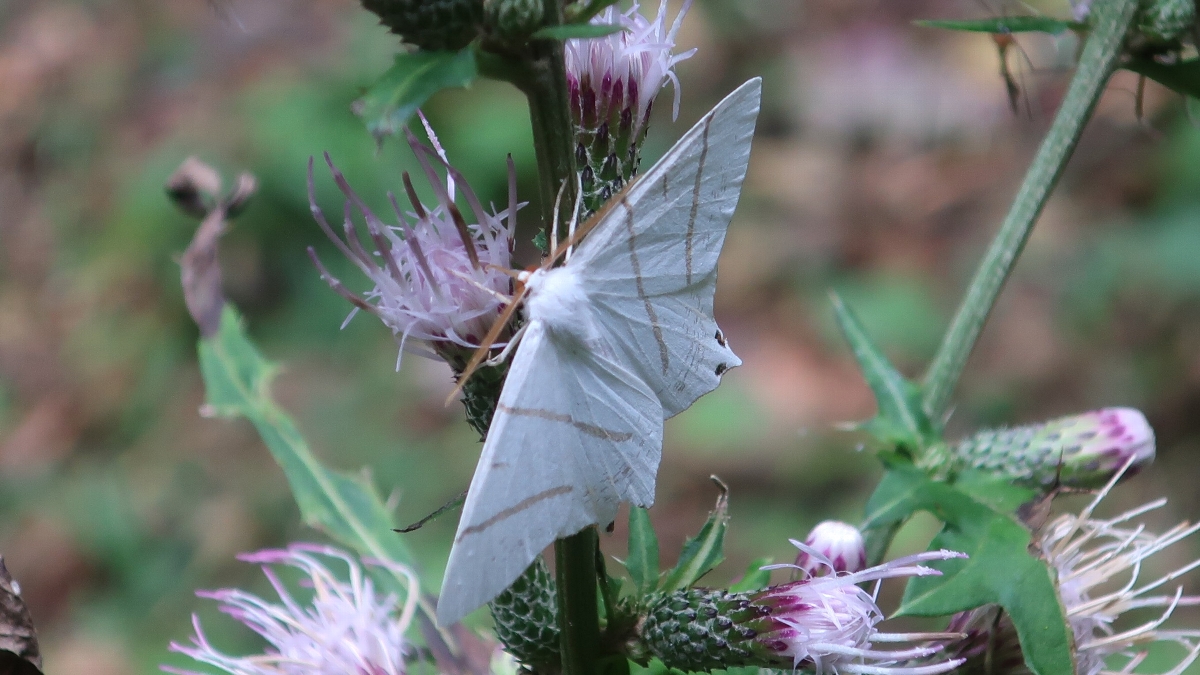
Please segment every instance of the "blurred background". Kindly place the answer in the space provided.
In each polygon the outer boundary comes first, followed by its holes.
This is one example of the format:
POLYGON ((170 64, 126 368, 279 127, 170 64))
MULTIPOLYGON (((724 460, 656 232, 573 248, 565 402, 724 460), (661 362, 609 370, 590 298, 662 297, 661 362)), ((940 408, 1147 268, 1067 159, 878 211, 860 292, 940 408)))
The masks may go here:
MULTIPOLYGON (((354 0, 73 0, 0 1, 0 552, 22 587, 41 635, 47 673, 114 675, 155 673, 160 663, 186 664, 165 647, 190 635, 189 614, 198 610, 217 644, 235 652, 255 644, 192 592, 225 585, 265 588, 257 569, 233 560, 236 553, 319 536, 300 525, 284 479, 247 423, 201 419, 194 327, 183 308, 176 261, 196 227, 164 198, 163 181, 192 153, 232 176, 245 169, 260 178, 260 192, 222 244, 226 288, 267 356, 285 366, 275 390, 321 456, 338 469, 369 467, 382 492, 398 496, 398 522, 412 522, 461 492, 480 449, 458 406, 441 406, 452 382, 446 365, 409 356, 395 373, 396 344, 377 320, 362 316, 338 330, 350 307, 321 282, 303 252, 311 244, 352 289, 366 289, 311 221, 303 185, 306 158, 328 150, 366 201, 379 205, 415 161, 395 139, 378 150, 349 106, 390 63, 397 44, 354 0)), ((1062 93, 1075 47, 1074 39, 1025 38, 1007 56, 1021 97, 1011 105, 991 38, 914 27, 917 18, 975 18, 1029 12, 1026 7, 969 0, 699 0, 684 23, 679 46, 700 51, 678 67, 684 97, 677 122, 660 100, 645 153, 651 161, 729 90, 752 75, 764 76, 764 103, 745 191, 721 263, 716 314, 745 365, 727 375, 723 386, 669 423, 654 520, 669 564, 717 497, 708 475, 717 474, 732 487, 728 560, 710 579, 724 584, 760 555, 787 561, 795 552, 786 542, 827 517, 857 522, 880 470, 857 434, 835 431, 834 424, 872 415, 873 402, 834 326, 826 293, 837 288, 905 372, 917 376, 932 353, 982 250, 997 226, 1062 93)), ((1109 512, 1167 494, 1171 504, 1146 519, 1158 527, 1200 515, 1195 458, 1200 448, 1200 134, 1179 98, 1149 83, 1138 119, 1135 76, 1123 72, 1113 82, 969 364, 951 424, 952 438, 982 426, 1032 422, 1102 406, 1129 404, 1145 411, 1158 434, 1158 463, 1114 494, 1109 512)), ((440 93, 426 109, 450 157, 487 201, 504 202, 504 153, 514 153, 524 199, 535 198, 535 166, 524 98, 507 86, 483 81, 469 90, 440 93)), ((430 584, 438 579, 457 518, 454 513, 409 536, 430 584)), ((897 539, 895 553, 917 550, 933 535, 933 520, 917 520, 897 539)), ((1200 543, 1188 541, 1158 558, 1158 567, 1175 567, 1200 554, 1200 543)), ((318 201, 336 215, 340 203, 332 181, 318 169, 318 201)), ((536 228, 536 203, 523 211, 522 251, 536 228)), ((1034 9, 1066 17, 1066 1, 1045 1, 1034 9)), ((603 546, 622 555, 623 526, 603 546)))

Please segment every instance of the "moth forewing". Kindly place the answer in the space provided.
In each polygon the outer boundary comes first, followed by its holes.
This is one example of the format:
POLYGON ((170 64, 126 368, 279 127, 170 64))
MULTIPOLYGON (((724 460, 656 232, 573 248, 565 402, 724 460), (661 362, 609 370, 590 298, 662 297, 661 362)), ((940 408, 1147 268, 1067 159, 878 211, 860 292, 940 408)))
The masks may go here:
POLYGON ((661 454, 662 414, 658 398, 635 377, 602 355, 561 348, 541 323, 532 321, 512 364, 466 502, 449 561, 438 611, 439 624, 449 625, 502 592, 552 542, 591 525, 612 521, 622 500, 649 507, 653 502, 655 476, 661 454), (610 392, 609 396, 582 397, 580 392, 610 392))

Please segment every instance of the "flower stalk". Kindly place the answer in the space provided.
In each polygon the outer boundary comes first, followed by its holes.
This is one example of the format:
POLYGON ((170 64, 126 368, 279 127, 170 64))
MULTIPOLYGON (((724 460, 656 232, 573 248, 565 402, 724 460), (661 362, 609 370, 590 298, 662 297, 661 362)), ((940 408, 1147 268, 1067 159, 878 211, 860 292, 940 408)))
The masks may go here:
POLYGON ((930 419, 940 426, 952 394, 977 339, 1038 218, 1075 148, 1082 132, 1120 59, 1126 37, 1138 10, 1138 0, 1097 0, 1091 7, 1092 29, 1084 45, 1075 74, 1053 123, 1037 154, 999 231, 989 247, 925 376, 923 406, 930 419))

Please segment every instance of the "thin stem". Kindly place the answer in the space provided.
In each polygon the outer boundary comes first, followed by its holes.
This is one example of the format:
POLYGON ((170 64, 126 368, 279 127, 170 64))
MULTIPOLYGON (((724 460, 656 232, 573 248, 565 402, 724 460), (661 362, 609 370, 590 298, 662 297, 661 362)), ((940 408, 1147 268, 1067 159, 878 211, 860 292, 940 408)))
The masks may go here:
MULTIPOLYGON (((555 242, 553 227, 570 222, 576 198, 576 173, 574 128, 569 111, 569 95, 566 77, 562 41, 543 40, 531 43, 532 58, 525 76, 514 83, 527 95, 539 174, 539 189, 543 222, 548 242, 555 242), (560 187, 566 185, 559 213, 554 213, 554 206, 560 187)), ((557 25, 563 23, 560 0, 543 0, 545 5, 546 25, 557 25)))
POLYGON ((596 563, 597 535, 594 527, 588 527, 577 534, 555 542, 557 596, 564 675, 592 675, 598 672, 600 638, 599 609, 597 598, 597 568, 596 563))
POLYGON ((930 418, 940 426, 950 398, 973 348, 1000 292, 1077 143, 1085 126, 1111 75, 1118 66, 1124 40, 1138 6, 1138 0, 1099 0, 1092 5, 1093 26, 1082 51, 1079 65, 1056 117, 1030 168, 1009 212, 980 265, 925 377, 923 405, 930 418))
MULTIPOLYGON (((515 83, 528 97, 535 149, 539 170, 539 191, 547 243, 551 245, 556 241, 555 228, 571 221, 576 200, 575 130, 570 116, 563 44, 559 41, 547 40, 531 44, 532 58, 525 76, 515 83), (556 196, 564 185, 565 189, 559 212, 555 212, 556 196)), ((600 636, 596 562, 597 534, 592 526, 577 534, 555 542, 557 595, 563 671, 563 675, 595 675, 598 671, 600 636)), ((546 25, 557 25, 563 22, 561 0, 543 0, 546 25)))

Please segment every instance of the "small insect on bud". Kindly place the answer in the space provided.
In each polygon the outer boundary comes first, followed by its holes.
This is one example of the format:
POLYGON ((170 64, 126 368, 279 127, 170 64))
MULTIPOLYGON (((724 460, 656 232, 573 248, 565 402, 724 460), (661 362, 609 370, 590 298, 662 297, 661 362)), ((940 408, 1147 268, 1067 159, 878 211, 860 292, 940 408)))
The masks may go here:
POLYGON ((867 566, 866 553, 863 536, 856 527, 843 522, 830 520, 819 523, 808 535, 796 559, 795 566, 806 576, 816 576, 846 572, 851 573, 860 571, 867 566))

